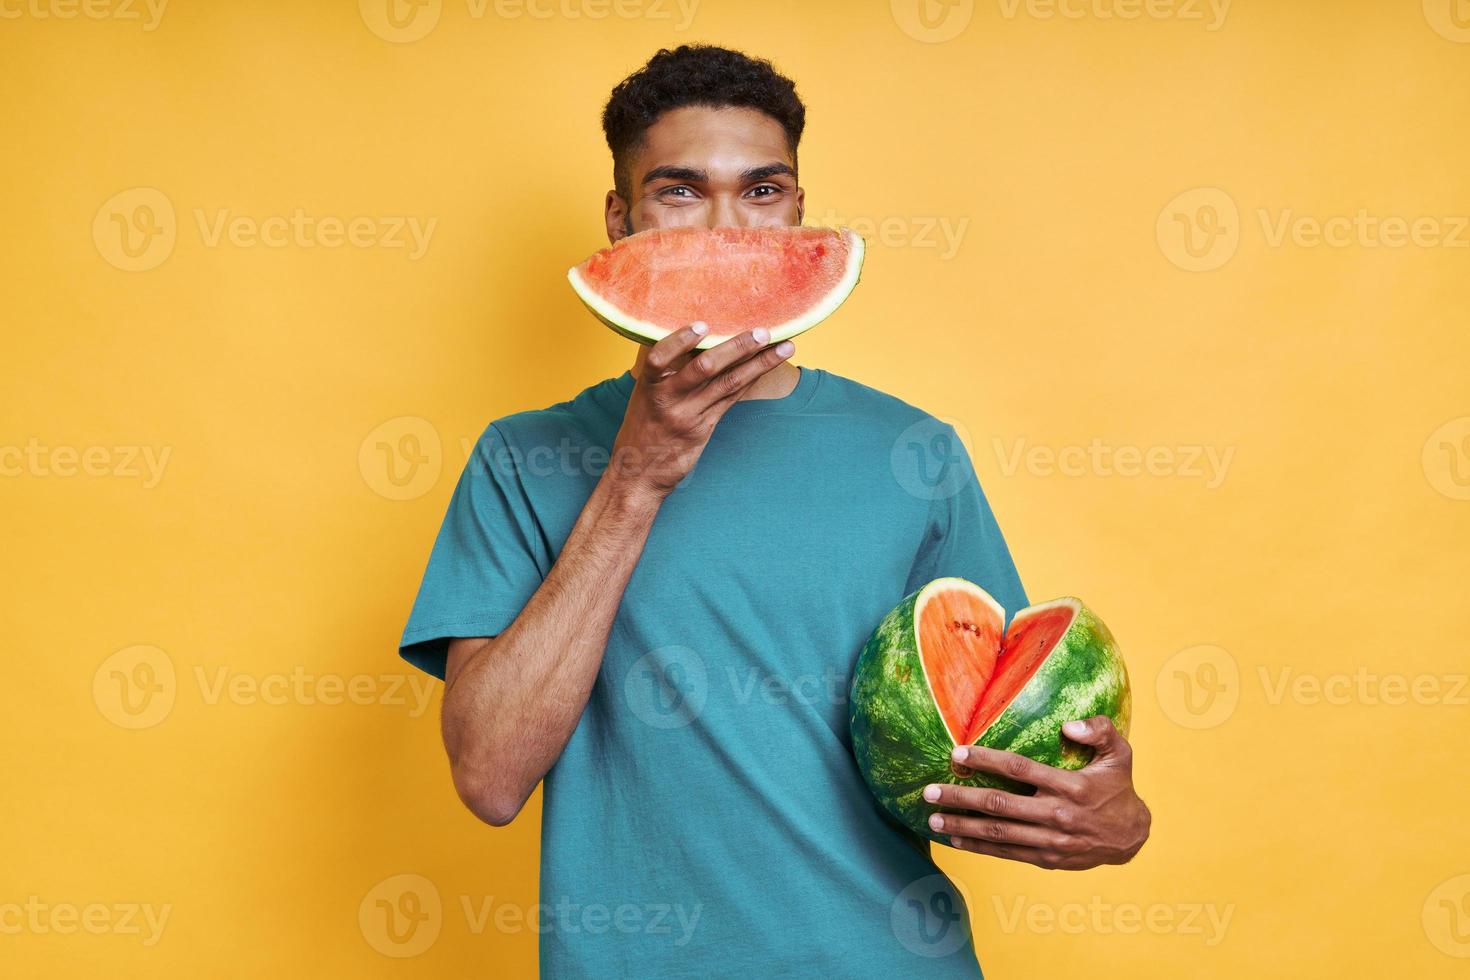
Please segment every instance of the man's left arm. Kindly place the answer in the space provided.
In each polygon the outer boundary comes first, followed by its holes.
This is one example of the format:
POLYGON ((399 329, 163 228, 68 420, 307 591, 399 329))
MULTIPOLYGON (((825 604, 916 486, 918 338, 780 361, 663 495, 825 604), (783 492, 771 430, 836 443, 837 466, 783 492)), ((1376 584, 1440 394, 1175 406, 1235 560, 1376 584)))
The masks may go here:
POLYGON ((948 835, 955 848, 1028 863, 1047 869, 1083 870, 1105 864, 1125 864, 1139 851, 1149 836, 1152 815, 1133 787, 1131 746, 1106 716, 1064 723, 1062 731, 1071 740, 1093 747, 1094 757, 1082 770, 1068 771, 1039 763, 1020 755, 972 745, 955 748, 953 759, 959 765, 1000 775, 1036 787, 1035 795, 1025 796, 997 789, 934 784, 925 788, 924 799, 941 807, 966 812, 936 814, 930 819, 933 830, 948 835))

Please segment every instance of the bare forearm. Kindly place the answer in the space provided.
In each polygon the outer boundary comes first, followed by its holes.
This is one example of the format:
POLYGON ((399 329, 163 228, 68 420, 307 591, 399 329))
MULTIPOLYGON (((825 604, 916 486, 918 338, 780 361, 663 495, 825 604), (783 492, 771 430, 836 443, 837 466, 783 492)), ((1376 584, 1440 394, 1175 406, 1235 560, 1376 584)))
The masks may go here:
POLYGON ((452 650, 443 710, 443 734, 460 796, 483 819, 497 824, 509 821, 560 754, 582 715, 601 663, 612 622, 629 579, 641 553, 660 502, 660 495, 618 478, 609 470, 597 484, 548 576, 513 623, 493 641, 460 641, 452 650))
POLYGON ((758 380, 793 354, 789 341, 768 348, 769 332, 759 328, 699 353, 696 347, 709 328, 695 323, 668 335, 639 357, 637 379, 612 450, 614 464, 606 470, 580 514, 551 572, 512 624, 495 639, 460 639, 450 643, 443 714, 444 738, 459 796, 486 822, 508 823, 562 752, 584 710, 603 659, 610 628, 662 500, 692 470, 722 414, 758 380))

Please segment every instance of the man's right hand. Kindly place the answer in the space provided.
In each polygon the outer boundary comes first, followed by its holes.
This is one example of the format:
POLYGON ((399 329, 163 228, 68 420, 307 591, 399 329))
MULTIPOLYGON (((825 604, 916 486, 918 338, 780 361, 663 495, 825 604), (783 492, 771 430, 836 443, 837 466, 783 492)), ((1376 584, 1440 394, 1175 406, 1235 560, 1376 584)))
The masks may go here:
POLYGON ((609 471, 634 486, 664 497, 693 469, 720 418, 756 381, 794 354, 794 345, 789 340, 768 348, 769 332, 763 327, 741 334, 705 351, 694 350, 709 329, 702 323, 694 323, 662 339, 648 352, 614 444, 609 471))

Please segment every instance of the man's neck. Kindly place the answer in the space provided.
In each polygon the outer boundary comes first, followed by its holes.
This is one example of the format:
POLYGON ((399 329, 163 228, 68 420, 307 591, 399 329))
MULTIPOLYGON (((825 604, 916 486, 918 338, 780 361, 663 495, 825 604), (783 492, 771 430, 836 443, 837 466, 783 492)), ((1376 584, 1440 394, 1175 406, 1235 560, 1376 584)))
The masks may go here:
MULTIPOLYGON (((785 397, 795 390, 800 378, 800 368, 788 361, 781 363, 751 384, 739 400, 768 399, 777 399, 785 397)), ((635 378, 640 376, 648 348, 641 346, 630 371, 635 378)))

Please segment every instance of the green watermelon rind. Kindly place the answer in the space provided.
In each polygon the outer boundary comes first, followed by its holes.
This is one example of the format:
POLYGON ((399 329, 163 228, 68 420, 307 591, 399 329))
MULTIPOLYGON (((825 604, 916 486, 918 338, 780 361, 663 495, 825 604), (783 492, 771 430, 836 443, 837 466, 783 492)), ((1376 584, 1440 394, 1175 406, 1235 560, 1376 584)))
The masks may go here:
MULTIPOLYGON (((785 323, 766 325, 770 331, 769 344, 775 344, 803 333, 826 319, 842 305, 859 282, 865 254, 865 240, 850 228, 833 229, 849 243, 848 259, 842 276, 817 304, 785 323)), ((569 269, 567 277, 576 295, 598 320, 622 336, 645 345, 652 345, 668 336, 672 331, 625 312, 604 298, 595 285, 582 276, 579 265, 569 269)), ((712 333, 697 344, 695 349, 708 349, 729 338, 712 333)))
MULTIPOLYGON (((946 579, 932 582, 907 597, 885 617, 864 646, 855 669, 849 712, 854 755, 866 782, 883 807, 902 824, 927 839, 948 845, 949 837, 932 831, 927 820, 940 809, 922 798, 923 787, 935 783, 998 788, 1026 794, 1031 788, 983 771, 962 779, 949 767, 954 743, 935 703, 922 665, 914 619, 925 590, 954 587, 957 582, 984 592, 965 580, 946 579)), ((1067 721, 1105 714, 1126 736, 1131 718, 1131 695, 1126 667, 1108 627, 1078 599, 1067 597, 1022 610, 1021 617, 1066 604, 1075 610, 1073 621, 1038 671, 975 744, 1018 753, 1048 765, 1075 771, 1090 761, 1093 750, 1063 737, 1059 728, 1067 721)))

